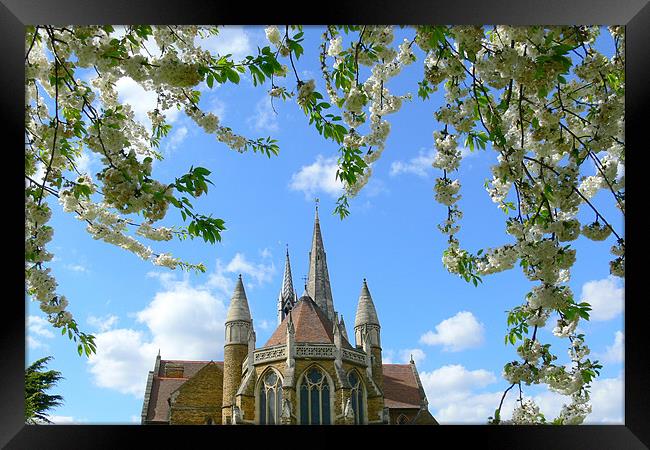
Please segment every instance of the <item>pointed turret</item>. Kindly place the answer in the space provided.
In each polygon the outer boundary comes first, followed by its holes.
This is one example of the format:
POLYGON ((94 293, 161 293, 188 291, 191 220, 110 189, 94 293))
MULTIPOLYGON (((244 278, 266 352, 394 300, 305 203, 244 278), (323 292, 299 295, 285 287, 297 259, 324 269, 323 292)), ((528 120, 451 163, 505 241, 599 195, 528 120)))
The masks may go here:
POLYGON ((355 329, 361 325, 368 324, 379 326, 379 321, 373 301, 367 285, 366 279, 364 278, 359 300, 355 320, 355 329))
POLYGON ((239 275, 229 306, 225 324, 224 356, 222 410, 222 424, 232 424, 233 416, 233 405, 235 405, 235 396, 242 381, 243 363, 247 356, 252 359, 252 353, 255 343, 255 335, 251 315, 241 275, 239 275))
POLYGON ((329 277, 326 260, 326 255, 323 243, 318 214, 318 207, 317 205, 315 216, 313 236, 311 249, 309 255, 309 265, 307 289, 308 294, 327 316, 332 321, 334 321, 334 310, 329 277))
POLYGON ((241 274, 240 274, 227 312, 226 323, 240 321, 251 322, 251 317, 246 295, 243 284, 241 274))
POLYGON ((287 246, 285 266, 282 284, 278 299, 278 324, 281 323, 288 313, 293 307, 298 299, 293 285, 290 262, 288 248, 287 246))
POLYGON ((372 377, 377 386, 381 389, 383 388, 382 359, 380 337, 380 326, 375 307, 367 285, 366 279, 364 278, 357 309, 355 320, 355 340, 357 347, 362 347, 363 349, 370 358, 370 362, 372 377))

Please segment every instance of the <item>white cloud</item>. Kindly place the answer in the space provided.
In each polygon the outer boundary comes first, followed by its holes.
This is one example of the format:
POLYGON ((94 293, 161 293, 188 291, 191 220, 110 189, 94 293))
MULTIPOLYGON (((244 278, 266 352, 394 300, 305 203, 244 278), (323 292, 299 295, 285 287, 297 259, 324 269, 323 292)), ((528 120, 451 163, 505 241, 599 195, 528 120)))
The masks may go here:
POLYGON ((434 332, 430 330, 420 337, 420 343, 431 345, 442 345, 444 350, 453 352, 480 346, 484 340, 484 325, 478 321, 472 313, 467 311, 461 311, 452 317, 442 321, 435 327, 436 331, 434 332))
POLYGON ((622 313, 624 309, 624 290, 618 277, 610 276, 604 279, 589 281, 582 286, 581 301, 590 303, 592 308, 590 315, 590 320, 601 321, 610 320, 622 313))
MULTIPOLYGON (((403 174, 412 174, 424 178, 428 176, 433 169, 432 164, 436 155, 435 149, 426 149, 422 148, 418 152, 417 156, 406 161, 394 161, 391 165, 389 175, 391 176, 395 176, 403 174)), ((474 154, 477 152, 472 152, 467 148, 463 147, 460 148, 461 158, 465 158, 474 154)))
POLYGON ((304 166, 296 173, 293 174, 289 185, 290 190, 301 191, 305 194, 306 199, 311 200, 314 195, 319 192, 323 192, 335 198, 342 194, 343 185, 341 181, 336 179, 337 162, 335 157, 325 159, 322 155, 318 155, 316 162, 310 165, 304 166))
POLYGON ((136 320, 146 326, 150 339, 143 331, 125 328, 106 331, 96 334, 97 352, 89 358, 89 368, 97 385, 142 398, 148 373, 153 367, 155 356, 160 348, 164 359, 216 359, 222 355, 226 308, 223 299, 213 296, 208 290, 191 286, 187 281, 173 281, 160 277, 165 290, 158 292, 146 308, 136 314, 136 320))
MULTIPOLYGON (((624 384, 622 374, 615 378, 598 379, 592 383, 590 398, 590 402, 592 406, 592 413, 586 418, 584 423, 597 424, 622 424, 624 421, 624 384)), ((544 414, 547 421, 550 421, 558 416, 564 404, 570 403, 570 398, 551 391, 546 391, 533 397, 533 401, 540 407, 540 411, 544 414)))
POLYGON ((84 273, 88 272, 88 270, 85 266, 78 264, 68 264, 64 266, 66 267, 65 268, 74 272, 84 273))
POLYGON ((435 150, 432 149, 427 151, 421 149, 416 157, 412 158, 407 162, 399 161, 395 161, 391 164, 390 171, 390 176, 396 176, 404 173, 416 175, 420 177, 425 177, 429 174, 426 172, 432 168, 431 164, 432 164, 435 157, 435 150))
POLYGON ((102 317, 89 316, 87 320, 88 324, 96 328, 101 332, 104 332, 110 330, 117 323, 119 319, 117 316, 110 314, 102 317))
POLYGON ((262 263, 256 264, 252 263, 246 259, 244 254, 236 253, 232 260, 228 264, 225 269, 227 272, 236 273, 240 273, 248 275, 255 279, 258 285, 271 281, 275 272, 275 267, 272 261, 270 265, 267 265, 262 263))
POLYGON ((174 130, 173 130, 167 141, 166 150, 173 150, 177 148, 186 138, 188 134, 188 130, 186 126, 182 126, 174 130))
MULTIPOLYGON (((155 92, 146 90, 139 84, 129 77, 122 77, 116 83, 115 89, 117 90, 120 103, 130 105, 137 120, 150 130, 151 128, 151 122, 147 114, 150 111, 156 108, 157 104, 157 95, 155 92)), ((163 111, 168 123, 173 123, 176 119, 180 111, 176 108, 170 108, 163 111)))
POLYGON ((622 331, 617 331, 615 334, 614 342, 611 346, 607 346, 606 351, 602 356, 605 362, 614 363, 620 363, 624 361, 624 335, 622 331))
POLYGON ((417 365, 426 359, 426 355, 424 351, 418 348, 414 348, 412 349, 406 349, 400 350, 400 357, 403 363, 408 363, 412 359, 417 365))
POLYGON ((51 330, 52 325, 45 319, 39 316, 31 315, 26 318, 27 338, 28 347, 32 349, 43 348, 49 347, 39 339, 36 337, 50 339, 54 337, 54 334, 51 330))
POLYGON ((75 160, 75 164, 79 172, 84 173, 92 174, 100 161, 100 156, 96 153, 84 149, 79 157, 75 160))
POLYGON ((56 425, 66 425, 84 423, 88 421, 84 419, 78 419, 72 416, 53 415, 48 417, 51 422, 56 425))
POLYGON ((232 58, 237 61, 250 54, 253 50, 251 40, 248 33, 242 27, 234 26, 219 27, 219 35, 204 38, 196 37, 195 44, 199 45, 204 49, 221 56, 228 54, 232 54, 232 58))
MULTIPOLYGON (((428 399, 430 409, 435 418, 441 423, 486 423, 489 416, 493 414, 500 400, 500 393, 473 393, 474 390, 496 382, 496 376, 491 372, 483 369, 469 370, 461 365, 446 365, 430 372, 420 372, 420 377, 428 399)), ((510 403, 504 405, 503 412, 509 413, 512 407, 510 403)))
POLYGON ((255 328, 259 327, 260 329, 264 330, 268 330, 272 329, 273 325, 273 323, 272 322, 265 319, 263 319, 261 320, 256 322, 256 324, 255 328))
POLYGON ((264 248, 264 249, 260 251, 260 256, 261 254, 262 258, 269 258, 272 256, 272 252, 268 248, 264 248))
POLYGON ((121 393, 134 395, 139 398, 143 398, 148 371, 152 370, 157 348, 153 342, 146 342, 143 332, 130 329, 116 329, 96 334, 95 342, 97 346, 96 353, 88 358, 89 369, 97 386, 115 390, 121 393))
POLYGON ((273 110, 273 106, 271 104, 271 97, 264 95, 256 105, 255 108, 254 114, 247 119, 247 124, 254 130, 258 132, 275 132, 279 130, 278 114, 273 110))

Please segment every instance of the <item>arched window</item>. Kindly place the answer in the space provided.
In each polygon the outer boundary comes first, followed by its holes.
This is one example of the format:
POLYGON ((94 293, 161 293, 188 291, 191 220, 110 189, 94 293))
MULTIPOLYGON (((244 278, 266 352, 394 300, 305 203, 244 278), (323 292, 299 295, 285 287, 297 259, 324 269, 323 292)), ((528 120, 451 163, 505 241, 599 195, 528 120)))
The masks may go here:
POLYGON ((354 413, 354 424, 364 424, 364 409, 365 405, 364 396, 364 390, 363 385, 356 371, 353 370, 348 373, 348 380, 351 386, 351 403, 354 413))
POLYGON ((270 370, 263 378, 259 386, 259 410, 260 424, 278 424, 281 413, 282 397, 281 379, 275 371, 270 370))
POLYGON ((300 405, 300 423, 304 425, 313 424, 318 425, 320 424, 327 425, 331 424, 330 399, 330 386, 326 375, 318 368, 312 366, 303 376, 299 387, 300 405))
POLYGON ((397 424, 400 425, 404 425, 408 423, 409 421, 409 420, 404 414, 400 414, 398 418, 397 419, 397 424))

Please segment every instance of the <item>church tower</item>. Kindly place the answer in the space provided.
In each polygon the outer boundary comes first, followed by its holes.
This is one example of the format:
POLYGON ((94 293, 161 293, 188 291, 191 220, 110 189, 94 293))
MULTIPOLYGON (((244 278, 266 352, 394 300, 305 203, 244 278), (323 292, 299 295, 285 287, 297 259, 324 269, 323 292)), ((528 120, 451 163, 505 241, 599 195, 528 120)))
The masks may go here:
POLYGON ((278 323, 279 325, 293 307, 297 301, 297 296, 293 285, 288 248, 287 246, 285 266, 282 284, 278 299, 278 323))
POLYGON ((370 352, 371 358, 371 362, 372 378, 380 389, 383 389, 383 374, 380 335, 380 325, 373 301, 367 285, 366 279, 364 278, 356 313, 354 331, 355 329, 355 342, 357 347, 362 347, 367 353, 370 352))
POLYGON ((240 273, 228 310, 225 325, 224 357, 223 376, 222 417, 222 424, 230 424, 232 420, 232 412, 236 394, 242 379, 242 365, 248 353, 248 343, 250 334, 253 330, 252 320, 242 280, 240 273))
POLYGON ((327 316, 330 321, 334 322, 335 316, 325 252, 320 226, 318 212, 318 206, 316 206, 316 211, 311 249, 309 255, 309 266, 307 286, 307 293, 327 316))

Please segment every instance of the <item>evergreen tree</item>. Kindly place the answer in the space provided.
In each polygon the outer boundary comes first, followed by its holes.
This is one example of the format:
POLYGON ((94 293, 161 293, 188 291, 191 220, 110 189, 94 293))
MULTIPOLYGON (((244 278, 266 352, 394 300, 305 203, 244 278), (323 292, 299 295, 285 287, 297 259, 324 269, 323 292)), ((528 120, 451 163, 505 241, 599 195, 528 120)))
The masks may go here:
POLYGON ((62 377, 60 372, 53 370, 44 370, 47 364, 53 357, 47 356, 36 361, 29 366, 25 371, 25 419, 27 424, 32 424, 53 423, 48 418, 47 411, 62 404, 63 398, 61 395, 51 395, 45 392, 54 387, 62 377))

